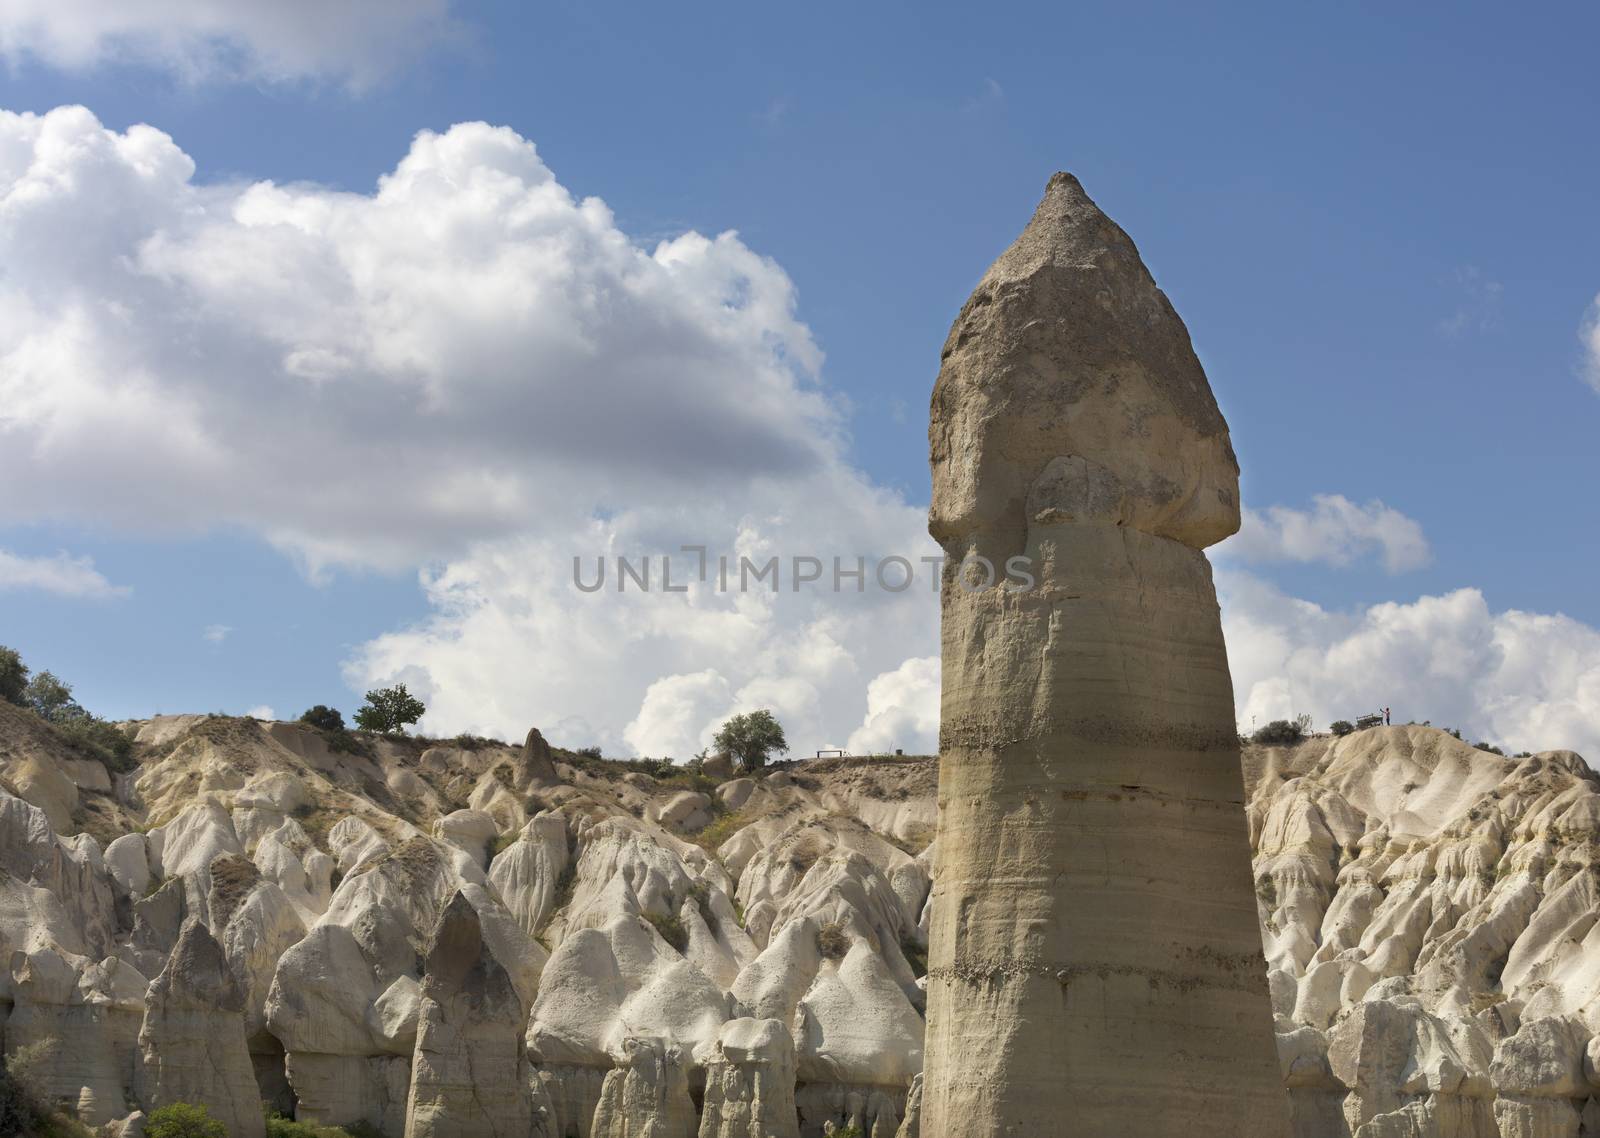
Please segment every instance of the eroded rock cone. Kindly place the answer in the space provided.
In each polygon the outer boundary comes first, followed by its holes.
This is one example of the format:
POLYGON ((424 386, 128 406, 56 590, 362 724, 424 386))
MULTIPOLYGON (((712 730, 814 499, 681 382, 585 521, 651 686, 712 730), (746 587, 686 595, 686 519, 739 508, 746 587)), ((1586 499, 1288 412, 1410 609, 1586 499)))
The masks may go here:
POLYGON ((203 1106, 236 1138, 258 1138, 265 1134, 260 1099, 245 1038, 245 1003, 243 991, 230 969, 222 948, 202 923, 193 919, 185 923, 164 969, 148 989, 146 1017, 138 1039, 143 1050, 149 1109, 183 1101, 203 1106))
POLYGON ((931 407, 932 532, 945 548, 939 862, 934 889, 921 1133, 930 1137, 1193 1134, 1276 1138, 1289 1132, 1255 912, 1231 685, 1210 568, 1201 550, 1238 529, 1237 468, 1227 430, 1180 318, 1151 279, 1130 240, 1066 174, 1055 175, 1029 227, 986 274, 952 327, 931 407), (1032 589, 972 588, 990 578, 979 557, 1004 581, 1010 558, 1026 557, 1032 589))
POLYGON ((670 1038, 626 1036, 611 1053, 616 1066, 606 1074, 591 1130, 592 1138, 696 1138, 697 1116, 689 1091, 683 1051, 670 1038))
POLYGON ((706 1091, 698 1138, 799 1138, 795 1096, 796 1057, 793 1040, 785 1024, 778 1020, 742 1018, 725 1022, 715 1043, 703 1057, 706 1070, 706 1091))
POLYGON ((464 894, 457 891, 440 915, 426 963, 406 1119, 405 1138, 526 1138, 535 1131, 521 1036, 524 1012, 515 987, 486 944, 478 914, 464 894))

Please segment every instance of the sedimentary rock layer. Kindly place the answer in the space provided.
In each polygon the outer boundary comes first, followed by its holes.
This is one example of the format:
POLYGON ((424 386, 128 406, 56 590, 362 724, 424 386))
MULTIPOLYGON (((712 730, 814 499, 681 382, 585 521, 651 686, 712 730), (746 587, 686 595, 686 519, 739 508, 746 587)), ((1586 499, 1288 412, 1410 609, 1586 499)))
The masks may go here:
POLYGON ((1023 235, 988 271, 952 327, 935 391, 930 432, 934 487, 930 530, 945 548, 939 848, 933 896, 922 1134, 933 1136, 1194 1134, 1280 1138, 1288 1126, 1254 910, 1231 686, 1210 569, 1201 549, 1238 528, 1237 470, 1224 424, 1181 321, 1146 272, 1131 242, 1067 174, 1056 175, 1023 235), (980 587, 1024 557, 1033 588, 980 587))

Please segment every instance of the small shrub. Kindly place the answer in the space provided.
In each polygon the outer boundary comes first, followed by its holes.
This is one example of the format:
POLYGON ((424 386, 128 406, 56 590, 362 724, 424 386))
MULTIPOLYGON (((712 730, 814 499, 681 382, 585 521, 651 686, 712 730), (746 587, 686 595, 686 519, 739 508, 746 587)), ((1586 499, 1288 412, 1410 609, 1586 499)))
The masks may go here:
POLYGON ((1500 747, 1481 741, 1474 744, 1475 749, 1504 757, 1504 752, 1500 747))
POLYGON ((454 737, 451 741, 451 745, 459 749, 473 752, 484 749, 510 746, 503 741, 484 736, 474 735, 470 733, 462 733, 454 737))
POLYGON ((343 732, 346 726, 341 713, 337 709, 323 705, 316 705, 302 714, 299 721, 324 731, 334 731, 343 732))
POLYGON ((648 912, 642 915, 672 948, 681 953, 687 949, 689 940, 688 932, 681 920, 675 915, 662 915, 648 912))
POLYGON ((145 1131, 146 1138, 229 1138, 226 1128, 221 1122, 211 1117, 204 1106, 180 1102, 175 1102, 152 1111, 147 1119, 145 1131))
POLYGON ((1252 737, 1253 741, 1258 744, 1274 746, 1291 746, 1300 743, 1304 737, 1304 730, 1297 721, 1275 720, 1257 730, 1252 737))
POLYGON ((835 1127, 832 1132, 832 1138, 866 1138, 866 1136, 860 1127, 851 1124, 841 1127, 835 1127))
POLYGON ((340 1127, 319 1125, 291 1120, 268 1108, 265 1113, 266 1138, 362 1138, 366 1135, 382 1136, 363 1121, 352 1125, 363 1129, 359 1133, 350 1126, 340 1127))
POLYGON ((1333 722, 1330 726, 1331 733, 1337 737, 1343 737, 1351 734, 1355 730, 1354 726, 1350 721, 1339 720, 1333 722))
POLYGON ((57 723, 58 730, 70 741, 99 760, 113 773, 127 773, 138 766, 132 758, 133 738, 128 732, 88 712, 57 723))
POLYGON ((836 921, 820 926, 817 935, 817 946, 824 959, 837 960, 843 959, 850 951, 851 943, 843 922, 836 921))
MULTIPOLYGON (((718 848, 747 824, 750 819, 742 812, 732 812, 716 817, 710 824, 690 839, 708 852, 715 853, 718 848)), ((713 802, 721 802, 718 798, 713 802)))
POLYGON ((598 746, 586 746, 576 750, 574 754, 582 758, 598 760, 602 758, 602 749, 598 746))
POLYGON ((497 835, 491 846, 491 858, 503 852, 516 842, 520 836, 520 830, 512 830, 497 835))

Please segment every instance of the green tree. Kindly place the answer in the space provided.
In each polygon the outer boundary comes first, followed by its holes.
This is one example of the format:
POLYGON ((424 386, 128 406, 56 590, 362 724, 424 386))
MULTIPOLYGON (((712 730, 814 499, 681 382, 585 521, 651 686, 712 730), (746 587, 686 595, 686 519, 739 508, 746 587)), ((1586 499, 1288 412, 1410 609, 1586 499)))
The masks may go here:
POLYGON ((1274 720, 1256 731, 1252 738, 1255 743, 1266 745, 1295 745, 1302 741, 1304 734, 1303 728, 1298 719, 1294 721, 1274 720))
POLYGON ((223 1123, 211 1117, 206 1107, 182 1102, 175 1102, 154 1110, 148 1117, 145 1128, 146 1138, 228 1138, 228 1132, 223 1123))
POLYGON ((345 724, 341 713, 336 709, 323 705, 317 705, 304 712, 300 718, 301 722, 325 731, 345 731, 345 724))
POLYGON ((406 725, 416 723, 426 711, 425 705, 408 692, 404 683, 389 688, 375 689, 365 694, 366 704, 355 713, 355 722, 360 729, 388 734, 403 734, 406 725))
POLYGON ((1336 736, 1341 737, 1351 734, 1355 730, 1354 726, 1350 721, 1339 720, 1333 722, 1330 727, 1331 733, 1336 736))
POLYGON ((756 711, 735 715, 724 723, 715 736, 713 742, 714 747, 735 757, 746 772, 753 772, 764 766, 773 752, 787 752, 789 748, 782 727, 767 708, 756 711))
POLYGON ((27 705, 43 718, 54 723, 62 723, 81 716, 83 711, 73 698, 71 686, 48 671, 42 671, 33 676, 27 686, 25 696, 27 705))
POLYGON ((4 646, 0 646, 0 698, 15 704, 27 706, 26 691, 30 669, 22 661, 19 652, 4 646))

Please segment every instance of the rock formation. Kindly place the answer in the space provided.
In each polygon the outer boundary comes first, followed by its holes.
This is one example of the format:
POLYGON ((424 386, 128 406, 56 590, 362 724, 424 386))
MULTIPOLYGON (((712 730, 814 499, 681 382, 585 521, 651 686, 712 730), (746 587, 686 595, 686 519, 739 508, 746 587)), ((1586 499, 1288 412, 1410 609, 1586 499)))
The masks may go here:
POLYGON ((230 969, 222 948, 199 919, 186 921, 165 967, 149 988, 147 1012, 139 1038, 143 1051, 148 1106, 159 1107, 176 1101, 203 1105, 236 1138, 260 1138, 265 1134, 260 1105, 261 1099, 245 1040, 245 994, 230 969))
MULTIPOLYGON (((255 1119, 260 1099, 305 1122, 367 1127, 400 1138, 410 1123, 449 1125, 463 1055, 498 1069, 488 1095, 519 1120, 525 1097, 529 1138, 590 1138, 619 1093, 623 1126, 652 1125, 683 1098, 642 1074, 640 1040, 678 1047, 709 1134, 818 1137, 854 1126, 873 1138, 933 1136, 920 1111, 923 988, 937 769, 930 757, 822 759, 708 786, 698 777, 552 750, 553 782, 526 780, 521 746, 359 737, 356 751, 332 749, 314 728, 203 716, 165 717, 140 724, 129 771, 103 767, 29 713, 0 701, 0 1042, 9 1057, 26 1048, 48 1093, 112 1135, 154 1107, 156 1087, 255 1119), (476 914, 484 950, 460 949, 461 961, 494 959, 527 1017, 460 1016, 459 995, 425 999, 429 955, 443 913, 476 914), (723 804, 714 840, 668 806, 688 789, 723 804), (58 834, 45 807, 62 796, 58 775, 77 786, 83 819, 58 834), (493 819, 495 857, 485 872, 486 832, 434 826, 461 810, 493 819), (196 1035, 228 1075, 202 1078, 196 1035), (529 1063, 509 1060, 524 1028, 529 1063)), ((1569 752, 1505 759, 1426 726, 1395 726, 1244 752, 1257 906, 1294 1138, 1492 1138, 1600 1135, 1600 779, 1569 752)), ((1178 856, 1149 828, 1161 857, 1178 856)))
POLYGON ((988 271, 953 324, 934 393, 930 433, 933 485, 930 531, 944 548, 939 863, 934 885, 922 1133, 941 1136, 1177 1133, 1277 1138, 1288 1130, 1252 895, 1231 684, 1209 566, 1201 550, 1238 529, 1237 468, 1225 425, 1181 321, 1142 264, 1132 243, 1068 175, 1056 174, 1028 228, 988 271), (1033 588, 1006 585, 1008 561, 1028 557, 1033 588))
POLYGON ((591 1129, 593 1138, 696 1138, 697 1114, 689 1094, 684 1054, 674 1041, 657 1037, 647 1038, 628 1036, 611 1052, 615 1066, 605 1077, 591 1129))
POLYGON ((406 1120, 405 1138, 528 1138, 532 1125, 522 1038, 525 1011, 510 978, 485 941, 479 915, 463 893, 457 892, 442 911, 432 936, 422 988, 406 1120))
POLYGON ((799 1138, 794 1092, 795 1051, 789 1032, 780 1021, 742 1018, 724 1024, 714 1044, 703 1055, 707 1081, 699 1138, 799 1138))

